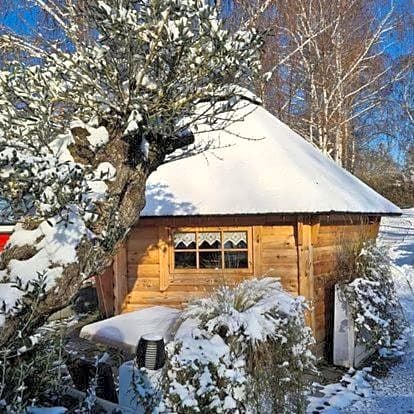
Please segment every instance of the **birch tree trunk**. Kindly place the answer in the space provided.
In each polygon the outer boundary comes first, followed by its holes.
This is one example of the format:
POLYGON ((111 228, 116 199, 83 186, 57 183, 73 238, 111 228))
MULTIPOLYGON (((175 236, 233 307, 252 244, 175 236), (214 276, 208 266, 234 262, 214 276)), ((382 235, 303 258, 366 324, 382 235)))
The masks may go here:
MULTIPOLYGON (((316 144, 323 153, 330 156, 340 165, 349 166, 355 163, 353 148, 358 149, 356 128, 368 123, 367 118, 387 102, 383 93, 390 85, 409 74, 408 66, 392 75, 392 64, 386 59, 387 49, 392 41, 389 35, 396 32, 397 26, 404 17, 398 14, 392 2, 379 10, 378 1, 347 0, 322 0, 318 1, 296 0, 271 1, 271 6, 255 17, 255 21, 270 32, 262 59, 268 84, 263 87, 265 106, 306 139, 316 144)), ((236 3, 242 11, 236 8, 235 13, 252 15, 256 2, 251 0, 237 0, 236 3)))

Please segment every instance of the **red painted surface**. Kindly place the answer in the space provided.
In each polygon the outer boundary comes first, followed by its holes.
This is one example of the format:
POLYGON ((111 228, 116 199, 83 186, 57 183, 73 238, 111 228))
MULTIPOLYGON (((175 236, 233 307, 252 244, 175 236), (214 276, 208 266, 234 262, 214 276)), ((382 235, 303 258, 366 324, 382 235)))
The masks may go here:
POLYGON ((4 246, 8 240, 10 236, 10 234, 8 233, 0 233, 0 251, 2 251, 4 247, 4 246))

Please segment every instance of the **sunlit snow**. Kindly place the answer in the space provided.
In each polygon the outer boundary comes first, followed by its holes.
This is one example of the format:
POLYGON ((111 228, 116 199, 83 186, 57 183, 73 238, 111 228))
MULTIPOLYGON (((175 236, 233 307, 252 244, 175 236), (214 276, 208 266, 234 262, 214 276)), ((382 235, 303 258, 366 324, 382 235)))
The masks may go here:
MULTIPOLYGON (((407 343, 406 348, 402 350, 395 348, 394 354, 402 357, 390 370, 384 378, 375 378, 370 375, 368 370, 352 371, 344 376, 340 383, 332 384, 319 388, 319 392, 324 394, 320 397, 312 397, 307 410, 307 414, 355 414, 359 413, 370 414, 405 414, 414 412, 414 289, 414 228, 414 209, 404 211, 404 216, 397 218, 383 218, 379 241, 390 248, 390 255, 393 264, 392 271, 396 286, 409 326, 405 336, 407 343)), ((400 346, 401 342, 396 345, 400 346)))
POLYGON ((196 144, 212 145, 213 148, 204 153, 165 164, 150 176, 147 185, 147 204, 142 214, 146 216, 169 215, 186 215, 191 206, 191 214, 229 214, 315 212, 332 212, 399 213, 399 209, 347 171, 340 167, 263 108, 254 104, 244 105, 233 114, 234 123, 227 127, 226 131, 206 132, 209 128, 200 126, 196 135, 196 144), (161 189, 155 192, 156 200, 152 198, 154 194, 153 189, 161 189))

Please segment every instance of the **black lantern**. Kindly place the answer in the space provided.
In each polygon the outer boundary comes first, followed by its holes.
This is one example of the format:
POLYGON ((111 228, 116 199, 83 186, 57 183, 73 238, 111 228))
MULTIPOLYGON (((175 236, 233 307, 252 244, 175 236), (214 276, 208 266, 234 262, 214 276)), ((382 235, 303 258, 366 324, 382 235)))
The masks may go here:
POLYGON ((136 361, 139 368, 144 367, 151 370, 157 370, 163 367, 165 362, 165 346, 164 341, 162 336, 145 335, 140 338, 136 350, 136 361))

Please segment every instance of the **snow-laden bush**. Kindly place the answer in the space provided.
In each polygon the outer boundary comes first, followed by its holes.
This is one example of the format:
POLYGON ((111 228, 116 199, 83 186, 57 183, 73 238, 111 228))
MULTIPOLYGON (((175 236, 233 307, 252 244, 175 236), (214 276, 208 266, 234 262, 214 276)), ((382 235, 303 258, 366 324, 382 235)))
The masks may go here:
POLYGON ((207 412, 211 413, 274 412, 280 413, 302 411, 305 391, 308 385, 303 374, 313 369, 314 358, 310 350, 313 340, 310 329, 305 326, 303 313, 306 307, 302 298, 295 298, 284 292, 278 280, 273 278, 245 280, 236 287, 222 287, 208 297, 194 301, 184 311, 182 317, 183 322, 177 332, 175 340, 167 346, 168 357, 166 375, 164 383, 164 404, 167 412, 184 413, 194 413, 207 412))
MULTIPOLYGON (((59 395, 58 390, 61 384, 64 363, 62 355, 63 351, 63 338, 65 331, 65 324, 56 321, 43 324, 41 328, 33 330, 32 326, 39 316, 38 309, 46 289, 46 278, 39 273, 36 279, 25 285, 20 282, 15 285, 16 289, 22 290, 25 294, 23 299, 18 299, 13 310, 18 320, 17 328, 13 335, 0 349, 0 413, 15 414, 25 413, 28 407, 38 403, 43 399, 51 400, 59 395), (22 313, 25 317, 18 317, 22 313)), ((4 311, 4 308, 0 313, 0 319, 4 311)))
POLYGON ((31 344, 21 346, 23 340, 17 331, 15 340, 10 344, 9 348, 0 350, 0 413, 15 414, 25 413, 28 408, 33 405, 41 404, 45 401, 52 402, 59 398, 62 381, 62 376, 65 372, 64 367, 64 362, 62 358, 63 347, 62 334, 59 327, 50 325, 29 338, 25 342, 31 344))
POLYGON ((354 251, 354 256, 350 255, 349 260, 354 261, 353 266, 355 274, 349 275, 351 279, 341 285, 341 292, 350 307, 357 334, 357 341, 371 347, 382 347, 389 348, 395 340, 399 338, 405 325, 401 306, 397 295, 392 277, 390 260, 385 248, 376 245, 374 241, 367 241, 362 243, 362 248, 354 251))

